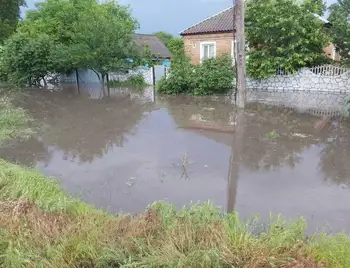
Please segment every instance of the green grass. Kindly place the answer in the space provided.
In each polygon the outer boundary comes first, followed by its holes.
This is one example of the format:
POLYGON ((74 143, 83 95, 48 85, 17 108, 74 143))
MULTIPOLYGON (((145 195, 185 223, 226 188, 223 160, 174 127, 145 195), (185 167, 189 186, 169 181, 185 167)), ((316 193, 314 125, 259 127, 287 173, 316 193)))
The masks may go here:
POLYGON ((27 114, 25 110, 20 108, 14 107, 11 103, 11 99, 5 95, 1 95, 0 98, 0 145, 13 139, 24 139, 29 137, 34 132, 28 127, 32 120, 31 117, 27 114))
MULTIPOLYGON (((192 204, 179 210, 172 205, 160 202, 155 203, 138 216, 124 214, 116 216, 109 215, 65 194, 54 179, 47 178, 35 169, 23 167, 0 160, 0 268, 45 267, 55 268, 128 267, 230 267, 261 268, 270 267, 299 268, 326 267, 345 268, 350 267, 350 239, 348 235, 340 234, 332 236, 321 233, 305 238, 306 223, 303 218, 293 221, 287 220, 279 215, 271 215, 269 223, 262 223, 257 217, 247 222, 240 219, 237 213, 224 214, 210 202, 202 204, 192 204)), ((8 99, 3 107, 6 112, 0 127, 0 133, 6 133, 0 139, 18 138, 29 135, 31 131, 28 125, 31 121, 26 112, 11 105, 8 99), (14 130, 9 134, 3 129, 9 126, 14 130)))

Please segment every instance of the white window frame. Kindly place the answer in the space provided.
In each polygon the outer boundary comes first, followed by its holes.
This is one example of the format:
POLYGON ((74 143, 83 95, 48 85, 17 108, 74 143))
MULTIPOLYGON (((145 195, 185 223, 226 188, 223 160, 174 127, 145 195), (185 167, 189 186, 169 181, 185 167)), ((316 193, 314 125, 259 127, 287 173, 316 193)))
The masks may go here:
POLYGON ((200 60, 201 64, 203 62, 204 54, 204 45, 214 45, 214 58, 216 58, 216 41, 201 41, 200 44, 200 60))

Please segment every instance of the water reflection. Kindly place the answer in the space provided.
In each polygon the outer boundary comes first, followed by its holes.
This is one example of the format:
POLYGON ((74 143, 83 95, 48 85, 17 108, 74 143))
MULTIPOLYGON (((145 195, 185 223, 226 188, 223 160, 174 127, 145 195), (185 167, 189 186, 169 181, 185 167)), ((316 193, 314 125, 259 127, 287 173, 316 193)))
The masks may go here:
POLYGON ((350 165, 349 167, 350 159, 350 139, 349 135, 350 131, 349 122, 345 123, 333 122, 329 135, 322 145, 322 148, 319 165, 326 180, 332 180, 338 184, 345 184, 347 188, 350 185, 350 165))
POLYGON ((95 91, 86 95, 67 91, 51 93, 32 92, 17 103, 30 111, 41 127, 37 137, 23 143, 14 143, 9 147, 0 149, 1 157, 29 165, 35 165, 46 174, 57 176, 65 189, 72 194, 79 195, 86 201, 112 212, 124 211, 133 212, 141 211, 149 204, 157 200, 166 200, 180 206, 196 201, 212 200, 224 210, 231 211, 236 208, 244 218, 258 213, 266 216, 270 211, 279 212, 291 217, 301 214, 309 220, 311 231, 328 222, 337 229, 348 229, 350 197, 347 186, 350 176, 348 164, 350 159, 349 122, 334 120, 322 129, 315 128, 320 118, 298 113, 292 109, 271 107, 262 105, 251 105, 246 111, 239 113, 234 110, 228 97, 206 97, 198 98, 182 96, 173 97, 155 96, 153 89, 138 91, 122 88, 110 89, 109 97, 95 98, 95 91), (186 158, 186 178, 182 176, 184 155, 186 158))

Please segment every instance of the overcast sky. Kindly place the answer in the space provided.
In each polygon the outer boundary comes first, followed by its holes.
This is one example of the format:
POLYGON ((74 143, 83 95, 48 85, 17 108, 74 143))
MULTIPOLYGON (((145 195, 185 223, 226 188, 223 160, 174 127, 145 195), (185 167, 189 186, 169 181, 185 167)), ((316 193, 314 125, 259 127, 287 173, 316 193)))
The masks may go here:
MULTIPOLYGON (((231 6, 232 4, 232 0, 120 0, 121 5, 122 4, 130 5, 134 17, 136 17, 140 24, 140 33, 153 33, 157 31, 165 31, 176 35, 177 34, 186 28, 198 22, 231 6)), ((35 0, 27 0, 27 4, 29 8, 33 8, 35 0)), ((328 5, 337 1, 335 0, 327 0, 328 5)))

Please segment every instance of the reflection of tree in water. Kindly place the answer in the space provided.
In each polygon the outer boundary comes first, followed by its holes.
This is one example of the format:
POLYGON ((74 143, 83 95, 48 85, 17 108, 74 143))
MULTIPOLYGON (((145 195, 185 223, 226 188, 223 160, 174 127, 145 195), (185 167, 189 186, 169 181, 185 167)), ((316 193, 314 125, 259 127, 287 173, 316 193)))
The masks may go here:
POLYGON ((331 132, 328 139, 324 143, 324 147, 321 153, 321 157, 319 165, 323 173, 326 180, 330 179, 331 180, 338 184, 344 183, 345 184, 350 184, 350 121, 343 121, 341 122, 333 122, 331 132))
POLYGON ((28 108, 33 114, 36 119, 44 126, 42 133, 45 143, 51 144, 64 151, 66 159, 70 158, 74 159, 78 157, 81 162, 88 162, 105 154, 108 150, 114 146, 122 147, 127 140, 125 134, 132 134, 132 130, 142 118, 144 112, 148 109, 143 105, 131 101, 130 98, 93 100, 86 99, 82 96, 68 95, 62 92, 60 93, 51 93, 31 94, 29 101, 26 101, 28 108))
POLYGON ((14 141, 4 147, 0 148, 0 156, 5 159, 9 161, 18 163, 23 165, 32 166, 39 162, 44 162, 45 164, 49 162, 51 157, 52 156, 47 147, 42 141, 35 137, 33 137, 25 141, 14 141))

